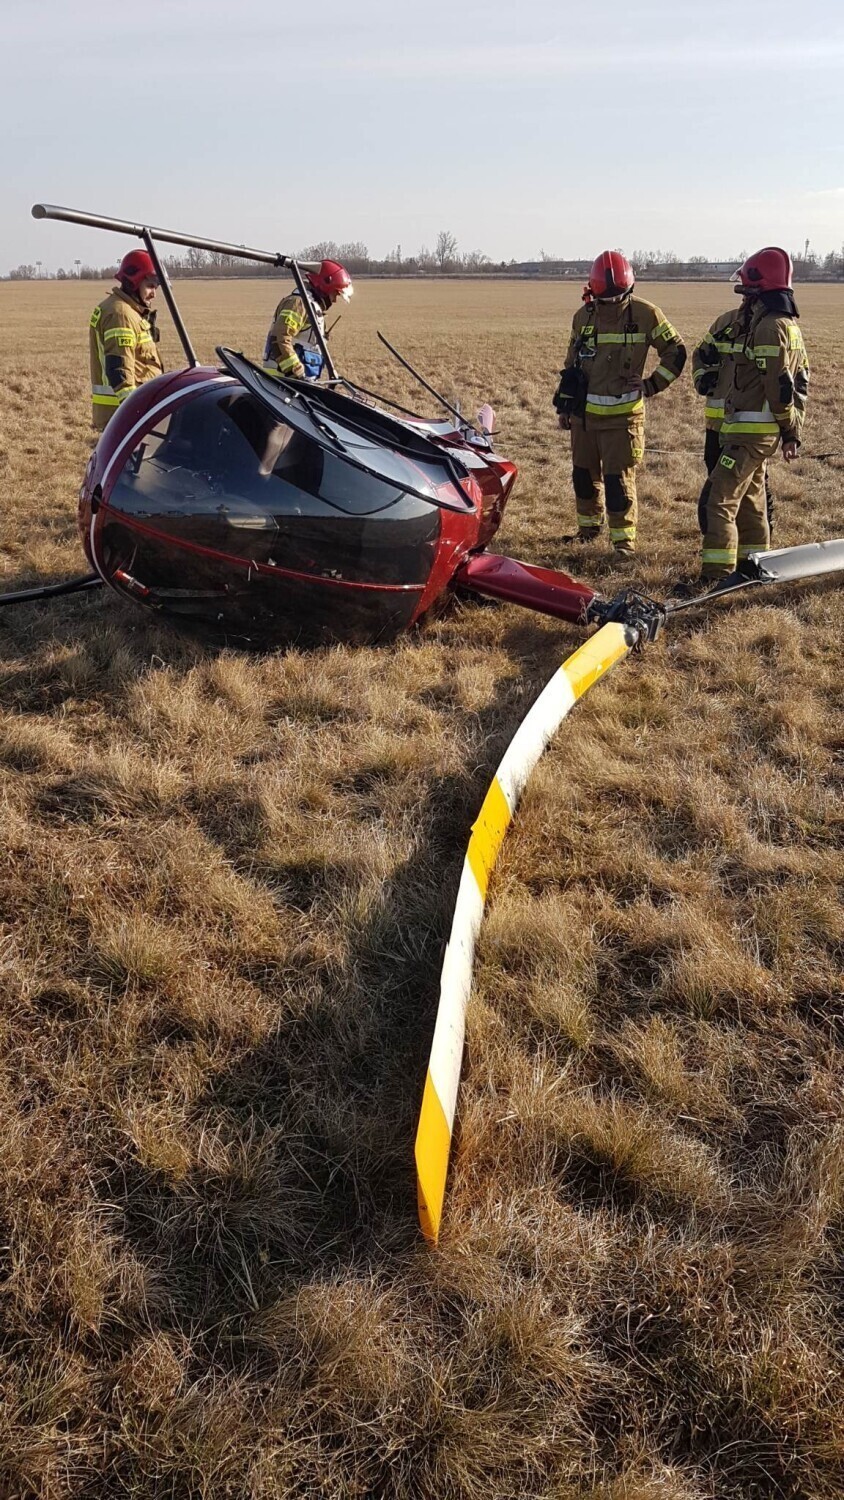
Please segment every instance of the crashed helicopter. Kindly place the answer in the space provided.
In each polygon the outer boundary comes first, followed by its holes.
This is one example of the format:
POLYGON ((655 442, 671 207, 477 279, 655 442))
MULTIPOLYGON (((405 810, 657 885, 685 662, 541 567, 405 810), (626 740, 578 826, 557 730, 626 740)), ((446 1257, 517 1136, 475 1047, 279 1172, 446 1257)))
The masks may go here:
POLYGON ((457 1102, 473 954, 495 859, 533 766, 577 700, 632 649, 654 639, 671 616, 741 590, 844 572, 844 538, 751 555, 736 572, 700 596, 661 603, 630 587, 608 600, 563 572, 527 564, 489 551, 516 480, 517 468, 493 448, 494 415, 488 406, 469 422, 379 335, 383 343, 448 415, 428 420, 338 374, 311 305, 300 260, 38 203, 35 218, 53 218, 140 237, 151 257, 185 354, 186 368, 144 384, 118 408, 91 456, 80 491, 78 524, 92 573, 80 579, 6 593, 0 606, 106 586, 174 623, 210 629, 233 643, 262 646, 297 640, 385 640, 422 620, 451 589, 512 602, 567 622, 601 627, 555 673, 514 734, 472 828, 443 962, 438 1009, 415 1144, 421 1230, 432 1244, 439 1239, 457 1102), (156 249, 156 240, 215 251, 289 270, 303 299, 329 377, 320 383, 270 375, 243 355, 219 346, 220 367, 200 367, 156 249))
POLYGON ((658 604, 630 588, 609 601, 566 573, 518 561, 489 551, 515 483, 517 467, 493 449, 494 413, 487 405, 469 422, 379 334, 381 341, 447 414, 430 420, 339 375, 313 307, 303 272, 310 264, 292 257, 40 203, 31 214, 140 238, 151 257, 186 359, 185 367, 144 384, 120 405, 93 451, 79 492, 79 529, 92 574, 80 580, 0 595, 2 605, 105 585, 175 624, 211 630, 232 643, 265 647, 295 641, 370 641, 387 639, 422 620, 450 590, 498 598, 577 624, 626 622, 640 639, 653 638, 669 614, 741 588, 844 570, 844 539, 755 555, 700 600, 658 604), (212 251, 289 271, 302 298, 328 375, 320 382, 271 375, 242 354, 218 346, 219 367, 200 367, 156 246, 162 242, 212 251))

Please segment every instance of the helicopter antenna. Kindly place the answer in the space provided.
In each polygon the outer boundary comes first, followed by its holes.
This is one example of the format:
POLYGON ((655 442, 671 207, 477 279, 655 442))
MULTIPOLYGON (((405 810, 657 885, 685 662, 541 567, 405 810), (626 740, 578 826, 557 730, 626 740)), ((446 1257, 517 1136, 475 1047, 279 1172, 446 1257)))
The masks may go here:
MULTIPOLYGON (((405 359, 382 333, 378 330, 377 337, 398 361, 418 382, 437 401, 457 420, 459 430, 465 429, 478 431, 478 429, 464 419, 458 408, 449 403, 443 395, 438 391, 405 359)), ((478 434, 487 437, 487 433, 483 432, 478 434)))

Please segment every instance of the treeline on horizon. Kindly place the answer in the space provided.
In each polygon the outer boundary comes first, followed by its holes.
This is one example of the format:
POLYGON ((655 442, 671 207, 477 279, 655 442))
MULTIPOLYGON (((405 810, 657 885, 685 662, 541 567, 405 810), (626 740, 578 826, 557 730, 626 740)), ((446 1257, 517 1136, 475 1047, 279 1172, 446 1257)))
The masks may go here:
MULTIPOLYGON (((395 277, 454 276, 578 277, 588 273, 590 262, 553 255, 543 250, 534 261, 495 261, 480 250, 461 252, 454 234, 442 230, 433 249, 423 247, 413 255, 403 255, 400 244, 383 259, 371 257, 365 243, 358 241, 340 243, 328 240, 304 247, 296 257, 303 261, 338 260, 355 276, 386 276, 395 277)), ((278 277, 279 267, 246 261, 232 255, 190 248, 180 255, 162 255, 162 262, 172 279, 278 277)), ((683 260, 672 251, 638 250, 629 255, 638 277, 685 279, 723 273, 726 267, 735 268, 745 259, 747 251, 717 260, 698 255, 683 260)), ((2 278, 14 281, 79 279, 97 282, 114 276, 115 263, 97 267, 76 259, 71 268, 45 272, 41 263, 19 265, 2 278)), ((802 281, 844 279, 844 247, 821 255, 808 249, 793 255, 795 279, 802 281)))

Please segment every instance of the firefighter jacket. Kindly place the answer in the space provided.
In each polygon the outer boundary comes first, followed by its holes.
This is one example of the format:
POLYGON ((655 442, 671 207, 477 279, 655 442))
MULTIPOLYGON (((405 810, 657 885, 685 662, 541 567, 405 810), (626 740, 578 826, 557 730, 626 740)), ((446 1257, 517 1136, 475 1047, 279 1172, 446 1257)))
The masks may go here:
MULTIPOLYGON (((300 378, 306 373, 296 345, 318 350, 305 303, 299 291, 294 291, 282 300, 276 309, 266 342, 263 359, 263 364, 268 373, 294 376, 300 378)), ((324 333, 324 315, 316 299, 310 298, 320 330, 324 333)))
POLYGON ((157 347, 159 337, 155 313, 119 288, 115 289, 91 314, 89 335, 93 426, 99 431, 103 431, 117 407, 139 386, 163 373, 163 365, 157 347))
POLYGON ((588 303, 575 314, 564 370, 578 370, 585 381, 585 427, 623 427, 643 412, 645 398, 662 392, 679 376, 685 364, 686 350, 677 331, 664 317, 659 307, 632 295, 620 302, 594 301, 588 303), (660 362, 651 375, 643 379, 649 348, 657 350, 660 362))
POLYGON ((723 422, 725 397, 731 381, 730 354, 742 352, 741 308, 736 307, 716 319, 694 350, 692 361, 692 377, 696 393, 705 399, 705 425, 708 430, 720 431, 723 422))
POLYGON ((761 301, 754 301, 745 322, 740 347, 729 355, 729 380, 724 399, 724 418, 721 429, 722 442, 753 442, 767 435, 781 437, 783 442, 800 441, 808 398, 809 368, 804 342, 796 317, 790 313, 769 311, 761 301))

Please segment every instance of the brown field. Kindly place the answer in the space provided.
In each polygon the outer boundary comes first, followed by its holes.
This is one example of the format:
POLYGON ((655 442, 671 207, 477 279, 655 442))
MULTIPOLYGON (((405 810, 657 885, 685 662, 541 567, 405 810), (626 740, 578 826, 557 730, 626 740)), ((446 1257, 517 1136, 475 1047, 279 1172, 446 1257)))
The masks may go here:
MULTIPOLYGON (((844 1488, 841 1261, 844 1191, 844 918, 841 905, 844 696, 842 590, 828 584, 759 595, 684 621, 595 689, 561 732, 534 778, 495 875, 478 961, 443 1242, 434 1253, 419 1240, 411 1147, 434 1016, 439 964, 469 828, 505 742, 578 633, 511 608, 460 607, 392 647, 254 656, 203 648, 103 595, 0 613, 0 1090, 0 1495, 5 1500, 211 1500, 327 1496, 579 1500, 839 1500, 844 1488)), ((550 399, 577 290, 552 286, 362 284, 333 341, 343 368, 409 397, 373 338, 379 325, 449 393, 497 407, 503 450, 522 470, 500 542, 519 557, 564 566, 574 510, 550 399)), ((74 500, 89 448, 86 325, 96 286, 2 284, 0 587, 81 573, 74 500)), ((685 451, 651 456, 641 474, 640 583, 658 595, 695 563, 702 413, 688 377, 648 410, 650 444, 685 451)), ((800 295, 814 377, 805 453, 843 449, 844 289, 818 286, 800 295)), ((258 354, 273 293, 261 283, 185 285, 179 295, 203 357, 220 341, 258 354)), ((841 458, 774 470, 780 545, 844 533, 841 458)), ((731 298, 728 287, 653 287, 650 291, 691 341, 731 298)), ((574 562, 607 592, 620 583, 607 552, 574 562)))

